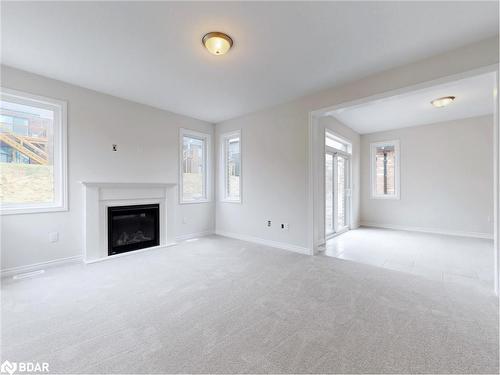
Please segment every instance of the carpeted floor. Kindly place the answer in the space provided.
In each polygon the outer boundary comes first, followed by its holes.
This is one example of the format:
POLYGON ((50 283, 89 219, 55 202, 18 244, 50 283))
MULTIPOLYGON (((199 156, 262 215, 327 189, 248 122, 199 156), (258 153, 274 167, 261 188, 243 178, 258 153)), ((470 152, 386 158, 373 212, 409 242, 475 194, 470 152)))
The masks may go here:
POLYGON ((49 362, 51 373, 406 373, 498 373, 498 300, 490 294, 446 281, 434 281, 418 276, 323 256, 312 257, 230 239, 212 236, 168 248, 150 251, 87 266, 77 265, 49 269, 43 276, 20 280, 4 279, 2 285, 2 360, 49 362))

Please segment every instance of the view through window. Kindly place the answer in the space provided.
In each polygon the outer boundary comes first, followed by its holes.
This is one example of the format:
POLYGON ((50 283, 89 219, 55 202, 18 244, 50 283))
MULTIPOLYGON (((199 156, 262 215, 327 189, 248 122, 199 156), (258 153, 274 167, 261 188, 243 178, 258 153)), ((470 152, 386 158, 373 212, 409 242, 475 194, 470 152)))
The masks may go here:
POLYGON ((206 155, 207 139, 202 136, 198 136, 190 134, 182 134, 182 201, 198 201, 207 199, 206 188, 206 155))
POLYGON ((395 195, 395 153, 394 146, 390 145, 391 146, 385 146, 377 147, 376 152, 376 191, 377 195, 395 195))
POLYGON ((59 146, 54 142, 55 122, 61 119, 60 107, 54 106, 2 92, 0 103, 0 199, 3 207, 14 208, 55 204, 57 192, 54 163, 54 149, 59 146))
POLYGON ((385 143, 372 144, 372 195, 375 197, 398 198, 398 154, 399 150, 398 143, 394 141, 385 143))
POLYGON ((241 162, 240 139, 240 134, 239 132, 229 135, 223 136, 224 158, 224 173, 225 179, 224 183, 225 187, 225 199, 232 201, 240 201, 241 197, 240 195, 241 188, 240 184, 241 172, 241 162))

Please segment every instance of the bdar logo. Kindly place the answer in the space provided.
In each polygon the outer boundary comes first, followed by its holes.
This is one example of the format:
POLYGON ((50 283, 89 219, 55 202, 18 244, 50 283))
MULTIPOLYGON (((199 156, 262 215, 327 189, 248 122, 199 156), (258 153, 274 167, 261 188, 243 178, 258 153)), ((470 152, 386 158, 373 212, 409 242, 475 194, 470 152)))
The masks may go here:
POLYGON ((6 360, 6 361, 3 362, 0 367, 0 372, 3 373, 7 373, 11 375, 15 374, 14 373, 17 369, 17 363, 12 363, 6 360))

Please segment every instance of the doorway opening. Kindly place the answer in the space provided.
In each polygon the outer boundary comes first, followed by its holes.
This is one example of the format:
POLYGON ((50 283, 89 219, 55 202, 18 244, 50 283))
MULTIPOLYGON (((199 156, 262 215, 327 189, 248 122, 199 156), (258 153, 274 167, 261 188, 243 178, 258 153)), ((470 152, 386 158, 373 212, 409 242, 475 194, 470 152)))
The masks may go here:
MULTIPOLYGON (((309 154, 309 239, 313 255, 326 250, 326 242, 334 241, 345 250, 349 240, 354 236, 353 254, 367 263, 421 276, 456 282, 474 280, 498 293, 500 261, 499 252, 499 190, 498 65, 494 65, 316 110, 310 113, 309 130, 310 149, 309 154), (345 134, 345 126, 361 135, 360 141, 350 134, 355 150, 348 162, 354 171, 351 180, 352 198, 345 203, 351 206, 351 220, 349 229, 365 228, 338 236, 345 228, 335 220, 344 218, 334 210, 342 205, 335 193, 334 175, 338 151, 329 152, 325 145, 325 120, 345 125, 340 133, 345 134), (458 92, 457 101, 443 110, 431 107, 432 98, 441 97, 439 90, 458 92), (459 164, 452 156, 460 154, 454 150, 468 149, 479 162, 470 167, 471 157, 459 164), (414 99, 424 103, 424 107, 413 106, 420 113, 411 114, 408 109, 414 99), (462 245, 467 256, 456 264, 451 264, 450 259, 456 259, 462 245), (373 250, 373 243, 384 245, 377 257, 373 250), (484 247, 480 261, 472 250, 484 247), (474 84, 486 83, 487 89, 474 89, 474 84), (477 134, 479 124, 483 124, 487 131, 477 134), (424 252, 420 249, 432 249, 435 244, 436 252, 424 252), (477 165, 486 171, 479 177, 477 165), (392 127, 390 120, 402 125, 392 127), (412 246, 425 241, 425 246, 412 246), (425 131, 415 128, 427 126, 425 131), (378 110, 378 115, 367 113, 378 110), (478 124, 467 126, 468 121, 478 124), (327 176, 332 176, 330 186, 327 176), (398 250, 403 246, 406 253, 398 250), (401 160, 398 154, 401 146, 401 160)), ((349 194, 349 188, 344 188, 345 195, 349 194)))

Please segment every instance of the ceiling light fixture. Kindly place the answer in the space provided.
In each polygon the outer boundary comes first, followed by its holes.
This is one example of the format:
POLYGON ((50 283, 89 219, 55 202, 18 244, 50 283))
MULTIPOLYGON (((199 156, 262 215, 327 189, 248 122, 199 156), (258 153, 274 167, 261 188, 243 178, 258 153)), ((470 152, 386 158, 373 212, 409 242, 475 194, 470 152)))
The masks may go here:
POLYGON ((447 97, 443 97, 432 100, 431 103, 434 107, 439 108, 444 107, 450 104, 455 100, 455 96, 445 96, 447 97))
POLYGON ((210 32, 203 36, 202 41, 203 44, 210 53, 214 55, 223 55, 229 51, 233 44, 233 40, 226 34, 219 32, 210 32))

